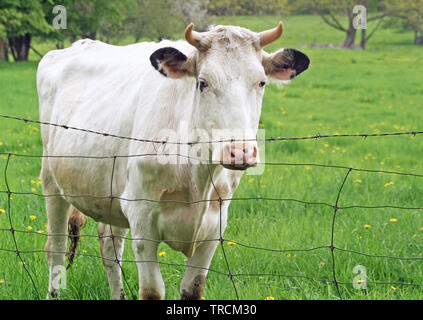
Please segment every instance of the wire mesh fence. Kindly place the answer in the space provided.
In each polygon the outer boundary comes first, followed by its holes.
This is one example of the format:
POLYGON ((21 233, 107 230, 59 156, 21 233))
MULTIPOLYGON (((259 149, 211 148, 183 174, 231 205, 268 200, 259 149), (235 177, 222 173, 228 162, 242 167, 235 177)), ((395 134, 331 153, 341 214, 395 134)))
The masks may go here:
MULTIPOLYGON (((9 233, 13 240, 13 248, 6 248, 0 247, 0 252, 13 253, 17 256, 38 298, 42 298, 40 291, 44 289, 37 287, 34 277, 21 255, 26 254, 48 253, 69 255, 73 253, 66 251, 62 252, 47 250, 21 250, 15 234, 32 234, 42 237, 74 237, 99 238, 99 235, 90 234, 76 235, 65 233, 44 233, 28 230, 19 230, 14 227, 12 208, 12 195, 21 196, 33 196, 45 198, 55 197, 109 199, 109 216, 111 216, 113 201, 149 202, 158 203, 168 202, 189 205, 207 202, 214 202, 219 205, 219 238, 192 241, 151 239, 114 235, 110 222, 110 235, 104 236, 112 239, 121 238, 130 241, 147 241, 159 243, 181 242, 185 243, 206 242, 218 242, 225 264, 225 271, 210 268, 206 268, 185 264, 173 263, 155 260, 131 260, 119 258, 114 242, 112 240, 115 258, 111 259, 97 255, 79 252, 79 256, 112 261, 118 265, 122 273, 123 280, 132 297, 136 299, 136 294, 129 284, 127 277, 122 267, 122 263, 154 263, 177 267, 194 268, 203 269, 229 279, 232 285, 235 298, 240 299, 239 289, 234 279, 244 277, 271 277, 294 278, 326 283, 333 285, 339 299, 343 298, 340 289, 340 285, 351 285, 351 282, 337 280, 337 270, 341 267, 336 264, 335 255, 337 251, 368 257, 383 259, 392 259, 402 261, 423 261, 423 256, 403 257, 368 253, 335 246, 335 234, 337 214, 341 211, 353 209, 375 209, 390 208, 402 210, 423 210, 423 208, 418 206, 376 205, 356 205, 340 206, 339 202, 344 191, 345 184, 353 171, 423 178, 423 174, 350 167, 346 166, 312 163, 264 162, 258 164, 273 166, 286 166, 326 168, 343 171, 343 179, 338 184, 335 201, 333 203, 308 201, 294 198, 250 196, 225 198, 220 195, 212 176, 211 165, 217 163, 207 159, 195 159, 205 162, 208 168, 209 177, 217 197, 212 199, 197 199, 190 201, 169 200, 145 198, 126 198, 114 195, 113 184, 115 177, 116 160, 120 158, 151 157, 157 156, 159 153, 150 153, 127 155, 93 156, 87 155, 35 155, 7 152, 1 152, 0 155, 6 156, 6 163, 3 175, 6 189, 0 190, 0 194, 5 194, 7 198, 6 213, 9 224, 9 228, 0 228, 0 233, 9 233), (293 202, 308 205, 329 207, 332 211, 330 237, 327 244, 304 249, 283 249, 250 245, 240 242, 235 239, 230 240, 223 238, 222 223, 222 205, 228 201, 262 201, 293 202), (24 192, 15 190, 10 187, 8 172, 11 162, 15 157, 32 158, 74 158, 110 161, 110 184, 109 193, 103 195, 81 194, 45 194, 34 192, 24 192), (238 245, 247 249, 277 253, 292 252, 310 252, 320 250, 326 250, 330 253, 331 261, 331 277, 325 278, 320 278, 304 275, 269 273, 237 273, 232 270, 224 244, 233 240, 238 245)), ((129 137, 53 123, 39 121, 6 115, 0 115, 1 118, 57 127, 67 130, 74 130, 114 138, 156 144, 186 144, 190 146, 205 143, 218 143, 240 141, 259 141, 259 139, 178 142, 162 141, 129 137)), ((400 132, 363 134, 350 134, 318 135, 302 137, 268 138, 262 140, 266 142, 278 142, 290 140, 310 140, 330 138, 356 137, 360 138, 377 137, 388 137, 406 135, 422 135, 423 131, 400 132)), ((366 280, 366 283, 380 285, 398 285, 418 287, 422 287, 423 283, 416 283, 412 281, 372 281, 366 280)), ((167 155, 173 156, 193 158, 188 155, 176 153, 167 155)))

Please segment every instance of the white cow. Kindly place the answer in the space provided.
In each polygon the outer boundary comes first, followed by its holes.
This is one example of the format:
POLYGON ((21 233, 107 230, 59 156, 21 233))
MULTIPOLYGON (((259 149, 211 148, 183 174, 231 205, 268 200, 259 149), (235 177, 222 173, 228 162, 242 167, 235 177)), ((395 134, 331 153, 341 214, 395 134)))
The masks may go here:
MULTIPOLYGON (((291 79, 308 68, 309 60, 305 54, 293 49, 281 49, 272 54, 265 53, 262 48, 280 37, 284 28, 281 23, 274 29, 258 33, 236 26, 217 26, 204 33, 195 32, 191 23, 185 31, 186 41, 162 41, 158 43, 141 43, 125 46, 112 46, 99 41, 79 40, 67 49, 51 51, 40 61, 37 77, 40 112, 40 120, 128 137, 151 139, 165 141, 163 128, 183 135, 182 126, 187 132, 186 141, 196 141, 195 130, 237 129, 252 132, 247 138, 254 138, 257 132, 265 83, 268 77, 283 80, 291 79)), ((98 229, 102 255, 113 299, 125 298, 120 266, 113 260, 122 258, 124 238, 130 228, 132 238, 153 240, 133 240, 132 244, 139 272, 139 298, 144 299, 164 299, 165 289, 157 261, 157 248, 161 241, 188 256, 186 271, 181 283, 180 292, 182 299, 201 299, 207 272, 218 242, 202 240, 219 238, 226 225, 229 201, 222 202, 220 226, 219 196, 224 199, 231 198, 238 185, 244 170, 258 162, 258 151, 256 142, 223 144, 218 155, 213 151, 201 157, 219 161, 212 163, 161 163, 156 156, 117 157, 114 162, 113 155, 155 154, 163 145, 134 140, 122 139, 45 125, 41 129, 44 151, 41 174, 45 195, 60 194, 64 196, 46 197, 49 234, 66 234, 68 225, 79 228, 81 213, 100 222, 98 229), (76 155, 112 156, 106 159, 51 157, 76 155), (158 201, 128 201, 142 198, 158 201), (204 199, 209 201, 189 203, 204 199), (112 191, 113 199, 108 198, 112 191)), ((46 244, 47 257, 50 269, 49 296, 57 296, 60 272, 65 263, 66 238, 51 235, 46 244)))

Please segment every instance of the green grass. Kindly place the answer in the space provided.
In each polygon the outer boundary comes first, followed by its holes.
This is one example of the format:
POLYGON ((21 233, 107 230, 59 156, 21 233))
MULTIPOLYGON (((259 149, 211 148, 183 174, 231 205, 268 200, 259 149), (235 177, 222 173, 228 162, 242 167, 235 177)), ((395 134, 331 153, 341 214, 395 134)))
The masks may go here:
MULTIPOLYGON (((367 51, 350 51, 331 49, 302 49, 312 59, 310 70, 282 89, 269 85, 264 98, 261 127, 266 129, 266 136, 278 137, 341 133, 373 133, 416 130, 422 130, 423 118, 423 48, 412 45, 412 33, 401 34, 393 30, 380 30, 369 43, 367 51)), ((230 208, 228 224, 224 237, 241 243, 231 246, 225 244, 231 271, 235 273, 298 275, 322 279, 333 279, 331 251, 327 248, 306 252, 270 252, 244 248, 240 244, 282 249, 306 249, 330 244, 333 208, 285 201, 233 201, 230 208)), ((423 173, 423 137, 397 136, 399 137, 344 138, 298 141, 270 142, 266 144, 266 161, 330 164, 405 172, 423 173)), ((335 222, 334 247, 378 255, 405 257, 422 257, 423 210, 363 209, 338 210, 335 222)), ((354 289, 351 284, 354 278, 353 268, 357 265, 366 266, 368 281, 423 283, 422 260, 401 260, 370 257, 334 250, 337 281, 349 283, 339 286, 344 299, 423 299, 423 290, 419 287, 385 284, 368 284, 366 291, 354 289)), ((347 170, 300 166, 267 166, 262 176, 245 176, 234 197, 257 196, 291 198, 309 201, 334 203, 347 170)), ((422 207, 422 178, 352 171, 347 180, 339 200, 339 206, 360 205, 382 205, 422 207)), ((336 299, 337 295, 334 285, 302 278, 267 276, 234 278, 241 299, 263 299, 269 295, 279 299, 336 299)), ((35 77, 37 62, 0 64, 0 113, 38 119, 35 77)), ((68 273, 67 289, 62 292, 63 299, 106 299, 110 297, 101 259, 79 256, 68 273)), ((269 51, 282 47, 299 47, 304 43, 341 43, 343 35, 326 26, 318 17, 283 17, 285 25, 284 37, 270 47, 269 51)), ((38 126, 0 118, 0 152, 40 154, 42 149, 38 126)), ((0 299, 34 299, 36 295, 15 254, 0 251, 0 299)), ((45 202, 41 197, 12 195, 11 215, 15 229, 24 230, 30 225, 33 231, 46 230, 45 202)), ((41 187, 37 184, 41 161, 34 159, 13 157, 8 170, 8 179, 12 190, 41 192, 41 187)), ((46 294, 48 278, 47 264, 43 253, 22 254, 43 298, 46 294)), ((205 299, 235 299, 231 282, 227 277, 210 272, 204 294, 205 299)), ((240 25, 258 31, 274 26, 280 17, 221 17, 217 23, 240 25)), ((162 265, 161 269, 166 285, 166 298, 179 299, 179 284, 185 268, 162 265)), ((15 233, 20 250, 43 250, 46 236, 33 234, 15 233)), ((184 264, 185 257, 163 244, 159 250, 167 253, 160 261, 184 264)), ((80 253, 99 255, 98 241, 94 238, 84 238, 80 245, 80 253)), ((124 269, 131 287, 137 292, 137 274, 135 265, 126 263, 124 269)), ((218 247, 210 268, 227 271, 222 253, 218 247)), ((0 248, 15 249, 10 232, 0 231, 0 248)), ((82 234, 96 234, 96 223, 91 219, 82 234)), ((10 228, 7 213, 0 213, 0 228, 10 228)), ((133 259, 130 243, 126 243, 124 259, 133 259)), ((7 209, 6 195, 0 193, 0 208, 7 209)), ((0 159, 0 172, 4 171, 6 160, 4 156, 0 159)), ((46 52, 48 46, 38 45, 41 51, 46 52)), ((5 182, 0 181, 0 189, 5 190, 5 182)))

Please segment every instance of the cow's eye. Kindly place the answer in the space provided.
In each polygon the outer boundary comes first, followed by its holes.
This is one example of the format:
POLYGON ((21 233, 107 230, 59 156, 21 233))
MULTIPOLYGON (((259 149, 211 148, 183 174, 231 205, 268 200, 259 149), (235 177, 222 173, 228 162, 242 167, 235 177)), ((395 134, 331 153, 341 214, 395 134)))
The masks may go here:
POLYGON ((205 79, 201 78, 199 78, 198 81, 198 86, 201 92, 203 92, 204 89, 208 87, 208 85, 205 79))
POLYGON ((266 85, 266 81, 262 81, 259 83, 259 87, 262 88, 266 85))

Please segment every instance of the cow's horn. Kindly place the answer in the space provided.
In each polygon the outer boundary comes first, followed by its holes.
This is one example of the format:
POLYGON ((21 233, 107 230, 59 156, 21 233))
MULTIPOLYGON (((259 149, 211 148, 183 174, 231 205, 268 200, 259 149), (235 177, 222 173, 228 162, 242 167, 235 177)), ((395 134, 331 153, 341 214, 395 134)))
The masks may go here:
POLYGON ((186 28, 184 33, 186 41, 198 49, 200 49, 200 47, 199 42, 200 42, 202 37, 200 33, 193 31, 194 25, 193 23, 190 23, 186 28))
POLYGON ((282 21, 280 21, 277 27, 273 29, 267 30, 259 33, 261 47, 264 47, 270 44, 280 38, 283 32, 283 25, 282 21))

